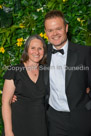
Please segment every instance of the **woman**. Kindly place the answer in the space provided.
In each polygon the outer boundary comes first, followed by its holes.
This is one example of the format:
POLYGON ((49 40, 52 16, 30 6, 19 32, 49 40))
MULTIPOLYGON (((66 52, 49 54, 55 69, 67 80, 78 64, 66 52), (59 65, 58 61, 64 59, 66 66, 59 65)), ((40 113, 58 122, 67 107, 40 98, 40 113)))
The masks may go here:
POLYGON ((21 60, 22 63, 16 66, 9 67, 9 68, 5 74, 4 77, 5 80, 3 89, 2 102, 2 113, 4 124, 4 132, 3 136, 47 136, 46 124, 45 117, 44 98, 45 96, 45 88, 43 78, 43 70, 39 70, 40 64, 44 64, 46 56, 46 46, 43 40, 40 36, 36 35, 29 37, 27 41, 26 42, 24 51, 22 55, 21 60), (11 101, 14 94, 17 96, 18 101, 15 101, 17 102, 11 104, 11 101))

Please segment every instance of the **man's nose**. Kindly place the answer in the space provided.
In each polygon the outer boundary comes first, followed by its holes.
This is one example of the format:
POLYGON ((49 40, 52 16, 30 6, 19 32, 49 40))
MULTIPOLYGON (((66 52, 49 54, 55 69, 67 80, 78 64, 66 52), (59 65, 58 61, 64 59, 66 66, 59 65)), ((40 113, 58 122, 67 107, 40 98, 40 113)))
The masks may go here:
POLYGON ((53 32, 53 35, 56 35, 57 33, 57 31, 55 29, 53 32))

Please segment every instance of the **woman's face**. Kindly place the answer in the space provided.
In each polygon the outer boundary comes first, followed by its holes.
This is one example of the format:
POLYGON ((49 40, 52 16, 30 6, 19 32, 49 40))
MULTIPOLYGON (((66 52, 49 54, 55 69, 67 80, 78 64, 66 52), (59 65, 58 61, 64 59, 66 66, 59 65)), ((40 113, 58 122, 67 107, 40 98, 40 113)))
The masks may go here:
POLYGON ((39 61, 43 58, 44 54, 43 42, 42 44, 41 40, 37 39, 32 39, 34 40, 31 40, 28 50, 29 61, 33 62, 34 63, 39 63, 39 61))

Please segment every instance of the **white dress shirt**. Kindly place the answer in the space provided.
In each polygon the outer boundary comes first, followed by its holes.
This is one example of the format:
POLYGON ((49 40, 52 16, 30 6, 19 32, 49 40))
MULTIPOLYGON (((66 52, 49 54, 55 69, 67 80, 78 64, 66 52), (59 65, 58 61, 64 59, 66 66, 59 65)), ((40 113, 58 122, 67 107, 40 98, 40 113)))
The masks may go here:
MULTIPOLYGON (((65 69, 67 57, 68 44, 68 40, 65 45, 61 48, 64 50, 64 54, 62 56, 62 54, 58 52, 54 54, 52 54, 51 62, 50 67, 50 94, 49 101, 49 105, 55 109, 55 110, 60 111, 64 111, 69 112, 70 110, 68 105, 67 98, 65 91, 65 69)), ((54 46, 52 47, 56 49, 54 46)))

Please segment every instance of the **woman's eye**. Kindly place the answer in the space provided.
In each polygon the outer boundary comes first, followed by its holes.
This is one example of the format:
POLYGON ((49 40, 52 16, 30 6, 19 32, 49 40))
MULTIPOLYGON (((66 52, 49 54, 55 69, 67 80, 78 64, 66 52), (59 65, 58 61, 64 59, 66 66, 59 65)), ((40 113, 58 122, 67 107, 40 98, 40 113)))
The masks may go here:
POLYGON ((31 49, 35 49, 33 46, 31 49))
POLYGON ((39 50, 42 50, 42 48, 39 48, 39 50))

